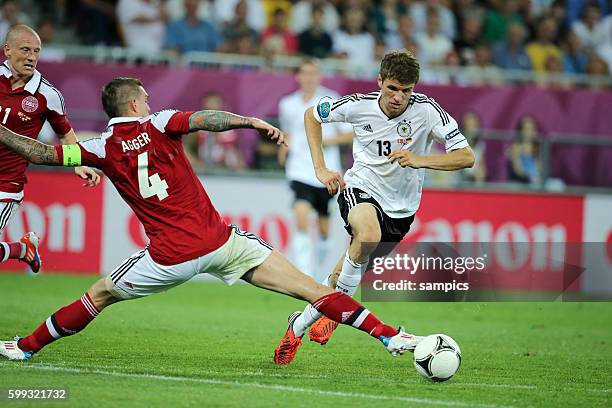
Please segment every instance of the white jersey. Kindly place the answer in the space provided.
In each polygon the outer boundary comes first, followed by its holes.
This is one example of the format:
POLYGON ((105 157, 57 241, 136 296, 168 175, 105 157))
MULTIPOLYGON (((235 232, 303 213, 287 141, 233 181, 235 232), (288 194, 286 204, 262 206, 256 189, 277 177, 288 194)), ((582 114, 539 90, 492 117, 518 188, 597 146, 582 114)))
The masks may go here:
POLYGON ((423 94, 413 93, 404 113, 394 118, 389 119, 379 106, 380 92, 373 92, 368 94, 354 94, 334 100, 327 98, 320 100, 313 111, 316 120, 322 123, 337 122, 346 122, 353 125, 355 136, 353 144, 354 163, 344 176, 347 186, 358 188, 370 194, 381 205, 384 212, 391 218, 402 218, 412 216, 419 207, 424 179, 425 169, 402 168, 397 162, 389 163, 387 156, 393 151, 405 149, 421 156, 429 153, 434 140, 444 145, 447 152, 469 146, 467 140, 461 133, 455 120, 432 99, 423 94))
MULTIPOLYGON (((335 99, 339 96, 334 91, 320 86, 311 99, 304 101, 302 91, 297 91, 282 98, 279 103, 279 120, 281 129, 289 135, 289 150, 286 165, 286 175, 289 180, 302 182, 311 186, 321 188, 326 187, 316 179, 304 126, 304 112, 310 107, 316 105, 319 100, 326 97, 335 99)), ((327 167, 336 171, 341 171, 340 151, 338 145, 324 146, 324 156, 327 167)), ((352 132, 352 128, 349 124, 337 123, 323 125, 323 140, 336 137, 340 133, 347 133, 352 132)))

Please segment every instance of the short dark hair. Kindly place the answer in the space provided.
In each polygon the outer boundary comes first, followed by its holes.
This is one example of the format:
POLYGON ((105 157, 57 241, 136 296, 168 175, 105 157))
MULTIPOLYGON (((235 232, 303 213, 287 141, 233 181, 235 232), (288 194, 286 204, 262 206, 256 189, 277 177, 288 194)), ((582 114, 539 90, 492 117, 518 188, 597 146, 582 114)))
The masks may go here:
POLYGON ((140 91, 139 87, 143 87, 143 84, 141 80, 136 78, 122 77, 117 77, 112 80, 103 87, 102 92, 102 103, 105 113, 111 118, 118 117, 125 113, 125 106, 130 100, 138 95, 140 91))
POLYGON ((420 66, 418 61, 414 55, 410 52, 405 50, 390 51, 384 56, 381 62, 380 75, 382 80, 388 79, 392 79, 404 84, 416 84, 419 79, 420 66))

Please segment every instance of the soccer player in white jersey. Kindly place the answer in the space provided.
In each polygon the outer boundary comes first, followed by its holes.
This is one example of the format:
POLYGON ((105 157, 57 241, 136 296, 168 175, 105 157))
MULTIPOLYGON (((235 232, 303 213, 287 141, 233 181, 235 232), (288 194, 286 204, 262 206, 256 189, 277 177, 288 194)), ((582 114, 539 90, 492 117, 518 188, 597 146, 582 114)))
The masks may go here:
MULTIPOLYGON (((296 78, 299 85, 298 90, 282 98, 279 103, 279 121, 288 141, 290 140, 289 146, 279 148, 279 162, 285 165, 286 176, 294 193, 293 207, 296 225, 296 232, 292 241, 293 260, 299 269, 311 275, 317 280, 322 280, 315 272, 326 257, 329 247, 328 237, 329 231, 329 203, 332 197, 325 186, 317 179, 313 169, 304 127, 304 111, 326 96, 335 98, 339 96, 334 91, 321 86, 321 75, 318 63, 315 59, 304 59, 300 65, 296 78), (314 208, 317 214, 319 238, 314 251, 308 228, 310 215, 314 208), (318 262, 313 266, 313 253, 315 251, 318 262)), ((327 167, 335 171, 341 171, 340 145, 352 142, 352 126, 344 123, 336 122, 322 127, 323 139, 323 151, 327 167)))
MULTIPOLYGON (((97 138, 75 144, 52 146, 15 133, 0 124, 0 142, 28 161, 38 164, 73 167, 88 164, 103 171, 143 225, 150 244, 120 265, 109 275, 100 279, 78 299, 54 312, 27 337, 10 341, 0 341, 0 356, 13 360, 27 360, 54 341, 80 332, 107 307, 118 302, 147 296, 170 289, 201 273, 208 273, 219 278, 229 285, 242 279, 256 286, 311 302, 315 308, 333 320, 353 326, 379 340, 393 356, 415 348, 415 339, 403 332, 385 324, 352 298, 317 282, 300 272, 277 251, 257 237, 227 224, 218 213, 193 171, 183 150, 182 135, 198 130, 219 131, 240 128, 252 128, 280 143, 284 141, 282 132, 259 119, 244 117, 227 112, 211 110, 188 112, 165 110, 151 114, 148 103, 148 95, 141 81, 133 78, 115 78, 106 85, 102 93, 102 104, 110 119, 107 129, 97 138)), ((275 358, 276 364, 286 364, 282 351, 287 345, 281 344, 275 358)))
MULTIPOLYGON (((349 248, 327 282, 336 290, 353 296, 370 259, 388 254, 409 230, 420 203, 425 169, 446 170, 450 171, 473 167, 474 156, 465 137, 460 133, 456 121, 431 98, 413 91, 419 77, 420 64, 411 53, 404 51, 392 51, 383 58, 378 78, 379 91, 366 94, 353 94, 336 100, 324 98, 305 112, 305 126, 316 176, 327 188, 331 195, 340 191, 338 199, 341 214, 345 222, 345 228, 352 238, 349 248), (353 126, 355 134, 353 145, 354 164, 344 175, 329 169, 322 151, 322 123, 345 122, 353 126), (446 154, 429 154, 433 141, 444 144, 446 154)), ((325 344, 338 324, 325 318, 310 305, 300 314, 293 314, 292 322, 280 344, 284 344, 294 338, 293 349, 285 346, 286 354, 295 354, 308 327, 311 340, 325 344)))

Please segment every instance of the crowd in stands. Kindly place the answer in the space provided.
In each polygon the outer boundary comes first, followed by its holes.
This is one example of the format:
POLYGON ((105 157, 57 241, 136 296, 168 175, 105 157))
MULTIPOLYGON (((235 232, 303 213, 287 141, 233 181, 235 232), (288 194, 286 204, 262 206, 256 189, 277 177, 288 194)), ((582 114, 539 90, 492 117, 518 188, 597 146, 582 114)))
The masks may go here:
POLYGON ((32 0, 3 0, 0 12, 0 37, 13 23, 22 22, 37 26, 47 47, 69 44, 120 46, 153 53, 168 52, 178 56, 191 51, 200 51, 255 55, 305 55, 320 58, 334 57, 346 60, 353 67, 370 64, 380 58, 387 50, 405 48, 415 53, 424 67, 467 67, 460 77, 423 71, 423 81, 433 83, 461 82, 495 84, 509 78, 502 70, 530 71, 538 73, 609 75, 612 67, 612 2, 607 0, 292 0, 51 0, 43 2, 32 0))
MULTIPOLYGON (((43 56, 52 59, 54 49, 66 45, 92 45, 117 46, 154 53, 169 53, 178 58, 191 51, 198 51, 267 56, 288 55, 343 59, 352 66, 375 63, 389 50, 405 48, 419 57, 422 67, 421 81, 426 83, 493 84, 507 82, 513 72, 528 72, 561 78, 557 82, 547 80, 546 86, 571 87, 572 83, 568 76, 551 74, 585 74, 609 76, 612 69, 612 0, 255 0, 47 0, 0 0, 0 35, 3 39, 11 24, 25 23, 36 27, 44 44, 43 56), (465 69, 440 71, 428 69, 434 67, 461 67, 465 69)), ((246 168, 279 170, 275 146, 269 146, 265 140, 238 144, 236 133, 219 134, 200 132, 186 137, 187 152, 198 170, 215 167, 239 171, 246 168)), ((530 116, 521 121, 515 142, 504 147, 509 180, 529 184, 538 183, 540 171, 537 123, 530 116)), ((463 181, 479 183, 487 180, 485 146, 478 116, 469 112, 459 121, 478 158, 476 167, 459 175, 463 181)), ((223 109, 222 95, 212 93, 202 96, 202 108, 223 109)))

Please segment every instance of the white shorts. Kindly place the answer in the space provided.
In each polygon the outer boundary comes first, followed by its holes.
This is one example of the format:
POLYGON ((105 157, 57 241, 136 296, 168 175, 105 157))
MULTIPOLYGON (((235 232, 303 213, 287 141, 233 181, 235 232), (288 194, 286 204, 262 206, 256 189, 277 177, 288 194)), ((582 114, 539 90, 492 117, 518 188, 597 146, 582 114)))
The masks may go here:
POLYGON ((232 224, 230 235, 226 243, 215 251, 195 259, 178 264, 167 266, 156 263, 151 257, 147 247, 127 259, 108 276, 114 285, 108 289, 117 297, 123 299, 142 297, 168 290, 185 282, 200 273, 207 273, 220 279, 231 286, 247 272, 263 263, 272 252, 272 248, 269 244, 252 234, 240 230, 232 224))
POLYGON ((2 231, 8 224, 10 220, 19 210, 21 206, 21 201, 0 201, 0 231, 2 231))

